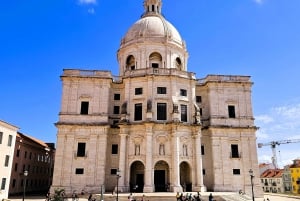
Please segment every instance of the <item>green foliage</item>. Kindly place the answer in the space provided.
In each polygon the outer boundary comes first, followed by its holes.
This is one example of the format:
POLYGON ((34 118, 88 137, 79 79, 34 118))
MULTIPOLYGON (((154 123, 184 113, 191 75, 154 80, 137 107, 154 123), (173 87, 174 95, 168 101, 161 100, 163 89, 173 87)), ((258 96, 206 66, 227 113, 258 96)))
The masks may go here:
POLYGON ((65 190, 63 189, 55 189, 54 191, 54 195, 52 201, 63 201, 64 200, 63 195, 65 192, 65 190))

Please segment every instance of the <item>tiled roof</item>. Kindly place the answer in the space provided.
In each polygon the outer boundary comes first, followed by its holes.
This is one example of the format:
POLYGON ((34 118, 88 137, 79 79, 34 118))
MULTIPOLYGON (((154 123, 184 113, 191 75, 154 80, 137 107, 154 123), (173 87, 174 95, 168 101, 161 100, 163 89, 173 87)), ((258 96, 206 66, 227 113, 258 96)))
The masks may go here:
POLYGON ((281 169, 270 169, 266 170, 266 171, 262 173, 260 177, 263 178, 278 178, 282 177, 283 171, 285 170, 281 169))
POLYGON ((17 132, 17 136, 21 138, 24 138, 25 137, 34 142, 42 146, 47 147, 49 146, 44 142, 35 138, 24 134, 20 132, 17 132))

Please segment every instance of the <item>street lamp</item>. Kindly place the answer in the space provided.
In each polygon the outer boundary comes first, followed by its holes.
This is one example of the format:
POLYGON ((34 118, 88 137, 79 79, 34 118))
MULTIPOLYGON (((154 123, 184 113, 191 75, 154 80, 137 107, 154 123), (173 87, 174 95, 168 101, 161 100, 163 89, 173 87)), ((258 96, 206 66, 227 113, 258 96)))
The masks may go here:
POLYGON ((253 179, 254 177, 252 168, 251 170, 250 168, 249 172, 251 180, 252 194, 252 200, 255 201, 253 187, 253 179))
POLYGON ((28 171, 26 170, 25 169, 23 173, 24 179, 23 188, 24 186, 23 191, 23 199, 22 200, 24 201, 25 197, 26 184, 27 182, 26 183, 26 178, 28 175, 28 171))
POLYGON ((120 175, 120 171, 118 168, 116 173, 117 179, 117 189, 116 187, 117 191, 117 194, 116 201, 118 201, 118 190, 119 192, 118 187, 119 179, 121 176, 120 175))

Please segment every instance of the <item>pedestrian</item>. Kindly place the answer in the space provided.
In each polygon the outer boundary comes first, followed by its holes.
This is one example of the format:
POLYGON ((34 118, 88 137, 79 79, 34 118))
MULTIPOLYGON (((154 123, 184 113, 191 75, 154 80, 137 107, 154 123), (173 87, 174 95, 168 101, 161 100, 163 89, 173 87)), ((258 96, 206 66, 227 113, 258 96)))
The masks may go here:
POLYGON ((213 201, 213 196, 211 192, 209 196, 209 201, 213 201))
POLYGON ((75 190, 74 190, 72 194, 72 201, 78 201, 78 196, 75 190))
POLYGON ((268 197, 267 200, 268 201, 270 201, 268 197))
POLYGON ((46 201, 49 201, 50 199, 50 192, 48 191, 46 195, 46 201))
POLYGON ((90 194, 88 198, 88 201, 92 201, 92 194, 90 194))

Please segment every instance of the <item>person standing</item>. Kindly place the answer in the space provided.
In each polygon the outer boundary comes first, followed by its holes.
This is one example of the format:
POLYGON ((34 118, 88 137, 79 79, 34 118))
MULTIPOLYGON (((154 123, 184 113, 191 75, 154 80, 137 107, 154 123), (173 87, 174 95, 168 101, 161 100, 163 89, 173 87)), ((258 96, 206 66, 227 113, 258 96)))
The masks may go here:
POLYGON ((213 201, 213 196, 211 192, 209 196, 209 201, 213 201))

